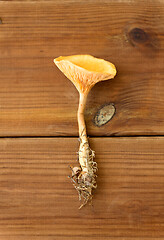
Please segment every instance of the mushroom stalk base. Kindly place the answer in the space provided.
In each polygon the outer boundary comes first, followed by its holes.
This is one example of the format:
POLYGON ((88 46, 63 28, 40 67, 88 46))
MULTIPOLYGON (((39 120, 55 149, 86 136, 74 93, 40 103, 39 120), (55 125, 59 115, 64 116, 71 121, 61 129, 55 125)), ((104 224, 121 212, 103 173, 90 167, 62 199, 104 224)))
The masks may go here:
POLYGON ((96 179, 97 164, 94 160, 95 155, 94 151, 90 148, 87 136, 85 123, 84 116, 85 105, 86 105, 87 94, 80 94, 79 105, 77 117, 78 117, 79 132, 79 136, 80 144, 79 149, 78 156, 80 167, 72 167, 72 175, 71 179, 73 183, 74 186, 78 192, 79 196, 79 199, 82 203, 80 207, 80 208, 84 206, 88 201, 92 200, 92 190, 97 187, 96 183, 96 179))

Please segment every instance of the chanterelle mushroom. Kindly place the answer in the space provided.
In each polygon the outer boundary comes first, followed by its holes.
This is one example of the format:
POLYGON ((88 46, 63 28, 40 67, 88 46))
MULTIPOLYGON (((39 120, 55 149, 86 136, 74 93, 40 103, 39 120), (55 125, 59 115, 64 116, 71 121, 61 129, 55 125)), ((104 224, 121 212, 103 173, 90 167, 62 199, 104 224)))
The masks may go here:
POLYGON ((97 169, 97 163, 93 160, 95 156, 94 151, 90 147, 88 141, 85 122, 84 117, 84 111, 88 94, 90 90, 97 82, 113 78, 116 74, 116 70, 115 66, 111 63, 102 59, 96 58, 90 55, 74 55, 70 56, 63 57, 63 56, 54 59, 54 62, 57 66, 67 77, 67 78, 71 80, 76 87, 79 93, 79 104, 77 116, 78 120, 79 132, 80 143, 79 150, 79 159, 80 167, 76 167, 72 168, 72 175, 71 180, 72 178, 73 183, 79 194, 79 199, 82 200, 82 204, 80 208, 85 205, 88 201, 92 199, 92 189, 97 187, 95 178, 97 169))

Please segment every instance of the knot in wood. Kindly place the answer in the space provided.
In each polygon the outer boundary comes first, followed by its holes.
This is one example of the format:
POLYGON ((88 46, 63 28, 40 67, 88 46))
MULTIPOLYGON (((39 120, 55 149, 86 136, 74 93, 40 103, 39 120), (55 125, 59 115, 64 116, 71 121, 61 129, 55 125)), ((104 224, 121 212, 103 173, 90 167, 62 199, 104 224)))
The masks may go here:
POLYGON ((115 113, 115 109, 114 105, 110 103, 110 104, 103 105, 98 111, 95 115, 94 119, 93 121, 96 126, 100 127, 104 125, 110 121, 114 115, 115 113))
POLYGON ((149 40, 149 36, 143 29, 139 28, 133 28, 129 33, 129 38, 133 41, 137 43, 144 43, 148 41, 149 40))

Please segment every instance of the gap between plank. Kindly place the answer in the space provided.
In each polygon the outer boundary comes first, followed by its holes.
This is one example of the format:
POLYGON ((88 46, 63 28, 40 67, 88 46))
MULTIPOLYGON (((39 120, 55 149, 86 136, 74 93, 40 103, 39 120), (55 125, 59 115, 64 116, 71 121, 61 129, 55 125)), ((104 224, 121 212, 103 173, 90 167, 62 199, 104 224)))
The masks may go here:
MULTIPOLYGON (((121 136, 88 136, 88 138, 129 138, 127 137, 132 138, 136 138, 143 137, 141 138, 155 137, 159 137, 157 138, 162 137, 160 138, 164 137, 164 135, 125 135, 121 136)), ((28 138, 26 139, 31 138, 80 138, 77 136, 62 136, 58 135, 60 136, 0 136, 0 139, 5 138, 17 138, 15 139, 19 138, 17 139, 22 138, 28 138)))

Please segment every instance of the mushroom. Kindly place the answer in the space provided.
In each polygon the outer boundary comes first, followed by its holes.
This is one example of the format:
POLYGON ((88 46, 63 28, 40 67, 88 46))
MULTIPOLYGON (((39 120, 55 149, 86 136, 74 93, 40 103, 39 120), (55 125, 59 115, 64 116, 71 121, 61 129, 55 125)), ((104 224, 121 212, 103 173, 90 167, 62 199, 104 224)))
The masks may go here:
POLYGON ((54 62, 60 70, 64 73, 67 78, 73 82, 79 93, 79 105, 77 115, 79 131, 79 135, 80 143, 79 150, 78 154, 80 167, 76 167, 72 168, 72 176, 71 178, 75 187, 79 194, 79 200, 82 201, 80 208, 85 205, 88 201, 92 199, 92 190, 97 187, 96 183, 96 179, 97 164, 94 160, 95 155, 94 151, 90 148, 87 136, 86 127, 84 117, 84 112, 86 104, 88 94, 91 89, 96 83, 101 81, 106 80, 113 78, 116 74, 116 70, 115 66, 111 63, 102 59, 96 58, 90 55, 73 55, 71 56, 64 56, 66 57, 61 56, 55 59, 54 58, 54 62))

